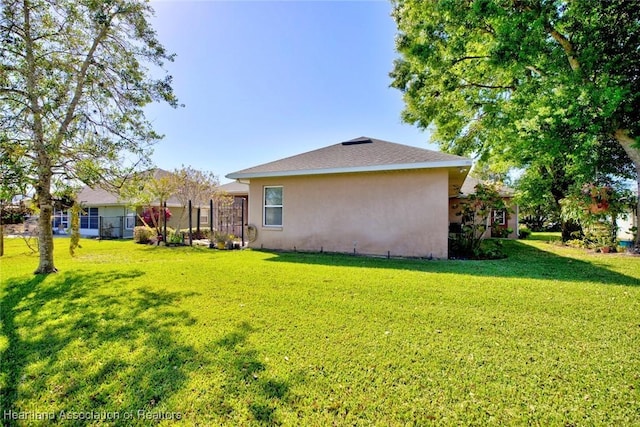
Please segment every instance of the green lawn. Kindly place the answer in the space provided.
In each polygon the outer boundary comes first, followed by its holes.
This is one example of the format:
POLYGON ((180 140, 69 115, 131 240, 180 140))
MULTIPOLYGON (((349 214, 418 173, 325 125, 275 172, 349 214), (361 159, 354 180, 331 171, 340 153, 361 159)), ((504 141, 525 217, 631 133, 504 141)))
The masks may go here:
MULTIPOLYGON (((76 259, 68 257, 68 240, 56 240, 58 274, 45 277, 31 275, 38 262, 21 240, 7 240, 7 253, 1 261, 0 402, 5 425, 49 425, 34 418, 55 416, 62 425, 86 425, 87 421, 60 418, 92 417, 104 425, 152 425, 158 417, 179 418, 184 425, 491 425, 640 425, 640 258, 619 254, 600 255, 562 247, 542 241, 506 242, 509 259, 492 261, 429 261, 376 259, 325 254, 301 254, 140 246, 128 241, 84 241, 76 259), (11 415, 30 419, 11 421, 11 415)), ((159 423, 172 426, 176 420, 163 420, 159 423)))

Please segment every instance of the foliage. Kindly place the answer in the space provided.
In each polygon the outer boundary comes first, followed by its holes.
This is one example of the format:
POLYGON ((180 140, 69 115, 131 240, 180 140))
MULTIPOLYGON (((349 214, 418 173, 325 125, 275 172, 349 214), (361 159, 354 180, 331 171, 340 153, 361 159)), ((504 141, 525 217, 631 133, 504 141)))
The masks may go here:
POLYGON ((636 140, 640 132, 640 81, 637 77, 640 64, 637 53, 640 46, 640 10, 635 2, 623 0, 570 2, 561 0, 504 2, 499 0, 445 1, 396 0, 393 14, 398 27, 396 46, 401 56, 394 64, 392 85, 402 91, 405 101, 404 120, 421 128, 433 130, 433 138, 443 149, 460 154, 476 154, 481 161, 517 166, 525 170, 524 189, 536 189, 530 195, 543 206, 546 197, 552 197, 555 213, 560 211, 559 201, 575 186, 609 175, 636 179, 640 188, 640 152, 636 140))
POLYGON ((154 77, 160 75, 165 62, 174 60, 159 42, 148 20, 153 12, 150 3, 134 0, 84 1, 5 0, 0 11, 0 36, 3 49, 0 58, 0 110, 1 146, 12 161, 19 159, 24 172, 19 182, 33 188, 40 212, 40 256, 37 274, 57 271, 53 261, 52 193, 57 186, 80 182, 89 185, 117 185, 135 169, 146 166, 151 147, 161 136, 154 132, 144 113, 144 107, 152 102, 161 101, 178 106, 172 90, 170 76, 154 77))
MULTIPOLYGON (((502 241, 510 258, 493 261, 433 261, 378 259, 331 254, 276 253, 259 251, 217 251, 189 247, 171 248, 140 246, 124 241, 87 241, 81 254, 71 259, 64 247, 55 246, 61 274, 46 277, 30 275, 34 256, 26 255, 20 242, 10 241, 1 267, 0 394, 4 410, 69 411, 68 407, 101 413, 134 411, 134 419, 107 421, 113 426, 147 426, 153 422, 135 417, 140 408, 148 415, 180 412, 185 425, 583 425, 635 425, 639 424, 637 375, 640 367, 638 313, 640 306, 640 258, 628 256, 609 257, 534 241, 502 241)), ((175 424, 170 419, 157 424, 175 424)))
POLYGON ((513 229, 505 225, 501 224, 497 222, 493 222, 491 225, 491 237, 496 238, 507 238, 512 232, 513 234, 513 229))
POLYGON ((220 231, 215 231, 213 235, 213 241, 215 242, 218 249, 234 249, 234 242, 236 238, 233 234, 220 231))
POLYGON ((180 244, 184 243, 184 234, 178 231, 174 231, 172 232, 168 232, 167 244, 168 243, 176 244, 180 244))
POLYGON ((178 229, 188 213, 187 207, 190 200, 194 207, 203 207, 208 206, 210 199, 216 199, 219 195, 217 188, 219 185, 219 178, 212 172, 198 170, 191 167, 182 165, 182 167, 173 171, 170 178, 173 184, 174 189, 173 196, 182 204, 182 214, 178 222, 178 229))
POLYGON ((532 229, 531 231, 527 226, 522 226, 522 225, 519 227, 518 234, 519 239, 526 239, 530 237, 532 233, 532 229))
POLYGON ((136 226, 134 229, 134 242, 142 244, 147 244, 151 242, 151 239, 157 236, 156 230, 150 227, 146 226, 136 226))
POLYGON ((23 203, 16 205, 2 206, 2 224, 19 224, 23 223, 25 219, 33 213, 33 210, 27 206, 23 203))
POLYGON ((456 257, 487 258, 481 247, 481 243, 486 234, 489 222, 493 211, 507 209, 504 200, 495 185, 481 183, 475 186, 474 192, 461 198, 459 205, 460 210, 455 214, 461 218, 461 225, 460 232, 455 235, 454 240, 450 249, 450 256, 456 257))
POLYGON ((155 207, 146 207, 143 211, 140 217, 144 224, 149 227, 153 226, 157 231, 159 228, 163 223, 171 218, 172 214, 168 208, 163 209, 155 207))
MULTIPOLYGON (((175 191, 176 187, 170 173, 160 169, 152 169, 133 175, 119 188, 119 198, 124 201, 133 209, 142 208, 142 214, 138 214, 138 218, 147 226, 152 227, 156 230, 157 235, 162 234, 163 218, 161 206, 170 198, 175 191)), ((164 214, 167 215, 167 219, 171 217, 171 212, 166 208, 164 214)))
POLYGON ((574 236, 585 241, 585 245, 598 249, 603 248, 616 248, 616 218, 629 212, 635 203, 630 190, 620 186, 616 187, 608 184, 600 184, 590 183, 582 186, 566 198, 561 201, 563 218, 576 221, 582 226, 582 234, 574 236))

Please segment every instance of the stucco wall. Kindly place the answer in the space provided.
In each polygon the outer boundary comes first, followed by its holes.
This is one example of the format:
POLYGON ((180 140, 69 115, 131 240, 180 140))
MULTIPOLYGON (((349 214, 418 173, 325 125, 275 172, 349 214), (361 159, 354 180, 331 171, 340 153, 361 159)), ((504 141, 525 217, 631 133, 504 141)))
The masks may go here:
POLYGON ((349 252, 385 255, 389 252, 393 256, 447 257, 448 217, 448 173, 445 169, 371 173, 361 173, 254 179, 250 181, 249 212, 249 222, 258 228, 257 239, 250 246, 274 249, 349 252), (283 186, 283 227, 263 227, 263 186, 277 186, 283 186))

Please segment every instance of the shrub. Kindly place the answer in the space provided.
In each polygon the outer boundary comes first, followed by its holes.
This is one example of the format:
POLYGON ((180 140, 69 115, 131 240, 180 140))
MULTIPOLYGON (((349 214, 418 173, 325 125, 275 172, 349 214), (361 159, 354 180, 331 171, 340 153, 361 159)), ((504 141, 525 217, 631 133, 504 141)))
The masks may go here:
POLYGON ((150 243, 152 238, 155 238, 157 234, 155 230, 149 227, 143 226, 136 226, 134 229, 134 243, 146 244, 150 243))
POLYGON ((526 239, 530 236, 532 232, 529 228, 525 226, 521 226, 519 229, 518 235, 519 239, 526 239))
POLYGON ((449 257, 455 259, 467 259, 486 260, 507 258, 507 256, 504 252, 504 247, 503 242, 499 239, 483 239, 478 246, 470 251, 465 241, 458 236, 457 236, 449 239, 449 257))
POLYGON ((2 223, 6 225, 13 224, 22 224, 28 216, 32 214, 32 210, 24 206, 7 206, 2 209, 2 223))
MULTIPOLYGON (((193 240, 209 239, 211 234, 211 233, 210 229, 205 227, 206 228, 201 228, 200 231, 194 228, 192 229, 192 233, 191 235, 193 240)), ((185 229, 181 229, 178 231, 186 236, 190 235, 189 234, 189 229, 187 228, 183 228, 185 229)))
POLYGON ((168 232, 167 243, 177 244, 181 244, 184 243, 184 237, 183 233, 179 232, 168 232))
POLYGON ((504 245, 502 240, 498 239, 486 239, 482 241, 479 252, 476 257, 476 259, 484 259, 488 260, 493 259, 501 259, 507 257, 504 251, 504 245))

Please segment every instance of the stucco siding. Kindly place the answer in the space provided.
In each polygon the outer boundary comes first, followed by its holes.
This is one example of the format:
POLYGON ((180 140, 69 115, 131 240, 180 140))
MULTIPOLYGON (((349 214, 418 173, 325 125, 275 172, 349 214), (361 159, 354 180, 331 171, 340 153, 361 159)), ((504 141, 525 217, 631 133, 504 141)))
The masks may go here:
POLYGON ((360 173, 291 177, 251 179, 249 201, 249 222, 258 228, 257 238, 250 246, 286 250, 330 251, 369 254, 447 258, 448 204, 448 171, 443 169, 371 173, 360 173), (283 227, 264 227, 263 222, 263 190, 264 186, 283 186, 283 227))

